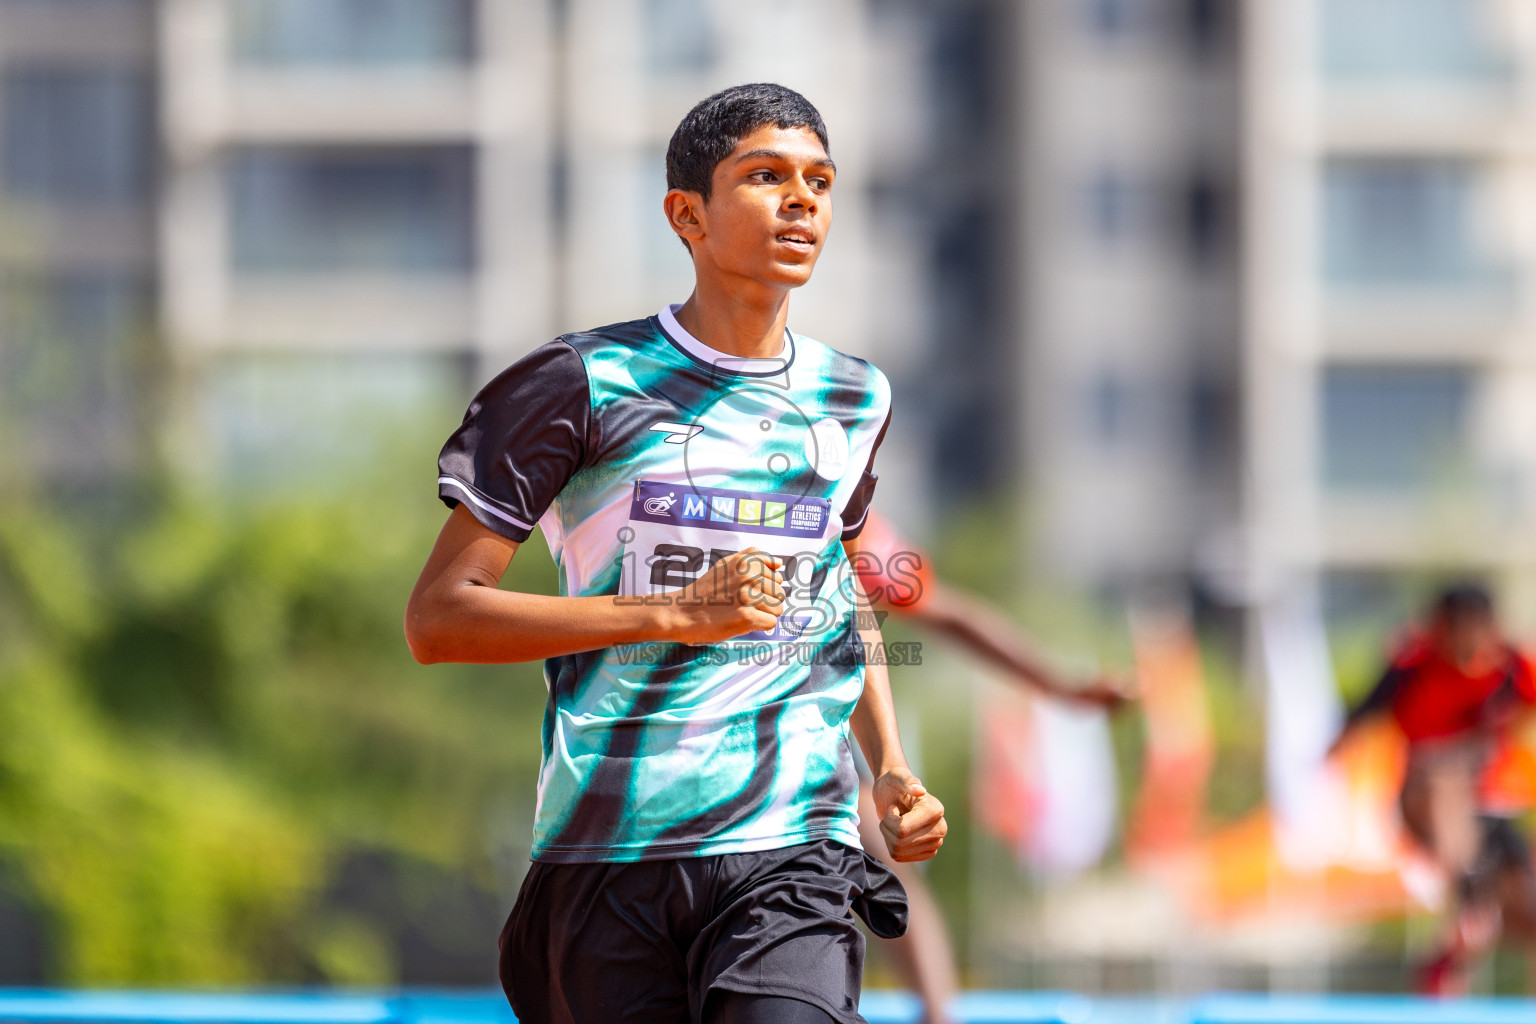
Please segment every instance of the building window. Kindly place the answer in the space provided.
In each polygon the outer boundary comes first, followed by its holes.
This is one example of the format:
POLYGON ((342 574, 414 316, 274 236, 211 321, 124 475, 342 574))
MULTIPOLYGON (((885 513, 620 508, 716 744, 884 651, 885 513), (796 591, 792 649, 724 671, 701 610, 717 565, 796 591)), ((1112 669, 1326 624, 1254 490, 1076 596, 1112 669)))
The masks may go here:
POLYGON ((1230 382, 1209 371, 1198 371, 1186 382, 1186 402, 1190 466, 1199 472, 1221 468, 1233 449, 1236 431, 1235 399, 1230 382))
POLYGON ((0 0, 0 11, 7 9, 25 14, 40 13, 57 13, 62 9, 72 12, 80 11, 88 15, 101 15, 139 17, 152 14, 156 0, 0 0))
POLYGON ((717 54, 716 35, 706 0, 644 0, 641 10, 646 58, 651 71, 659 73, 700 73, 709 71, 714 65, 717 54))
POLYGON ((1321 380, 1321 459, 1325 485, 1334 490, 1398 492, 1424 490, 1462 479, 1469 460, 1468 426, 1473 392, 1473 375, 1467 368, 1453 366, 1353 365, 1326 367, 1321 380))
POLYGON ((1146 213, 1143 191, 1131 177, 1117 168, 1103 167, 1090 174, 1085 185, 1085 202, 1089 232, 1096 242, 1107 247, 1117 247, 1127 242, 1143 227, 1146 213))
POLYGON ((233 485, 265 489, 284 486, 310 487, 351 479, 380 460, 407 453, 413 459, 424 422, 452 422, 463 401, 467 375, 464 360, 450 356, 370 353, 346 356, 229 356, 211 365, 204 383, 207 439, 233 485))
POLYGON ((922 31, 926 41, 925 70, 912 72, 921 75, 932 113, 926 115, 931 147, 952 149, 952 157, 961 161, 978 159, 974 154, 985 151, 985 142, 998 134, 1000 111, 995 80, 1002 55, 999 39, 1006 38, 999 9, 989 4, 964 4, 928 5, 922 31))
POLYGON ((1104 451, 1113 451, 1123 446, 1129 438, 1133 430, 1134 398, 1132 385, 1118 371, 1104 370, 1095 376, 1089 384, 1086 395, 1086 409, 1089 433, 1097 447, 1104 451))
POLYGON ((1232 0, 1183 0, 1184 22, 1191 47, 1196 55, 1202 58, 1211 58, 1229 47, 1235 19, 1232 0))
POLYGON ((1226 219, 1229 212, 1229 198, 1226 191, 1212 174, 1197 171, 1187 182, 1183 192, 1183 216, 1187 249, 1193 264, 1203 267, 1212 265, 1221 254, 1227 235, 1226 219))
POLYGON ((1475 166, 1465 160, 1424 158, 1351 158, 1328 161, 1324 169, 1322 216, 1323 263, 1329 282, 1342 285, 1400 284, 1405 285, 1434 284, 1454 286, 1493 282, 1500 275, 1492 260, 1480 251, 1474 228, 1475 166))
POLYGON ((1512 66, 1508 53, 1497 45, 1498 32, 1492 21, 1493 5, 1482 0, 1322 0, 1319 20, 1321 57, 1324 75, 1336 81, 1362 81, 1391 79, 1461 80, 1473 83, 1495 83, 1510 79, 1512 66))
POLYGON ((474 0, 230 0, 230 36, 234 60, 247 65, 447 65, 468 63, 474 56, 474 0))
POLYGON ((390 271, 414 273, 451 273, 468 271, 473 263, 473 160, 468 146, 413 148, 259 148, 236 153, 228 167, 232 259, 236 271, 287 273, 342 271, 390 271))
POLYGON ((148 75, 127 69, 16 68, 6 72, 0 87, 0 180, 9 196, 28 201, 135 203, 146 200, 152 192, 154 156, 153 88, 148 75))
POLYGON ((1085 25, 1093 35, 1105 41, 1115 41, 1135 35, 1147 27, 1152 20, 1154 0, 1080 0, 1085 25))
POLYGON ((0 390, 0 405, 24 420, 30 429, 65 447, 95 446, 102 451, 117 451, 122 437, 132 432, 138 389, 148 357, 152 284, 142 276, 87 272, 69 272, 40 275, 6 274, 0 296, 0 390))

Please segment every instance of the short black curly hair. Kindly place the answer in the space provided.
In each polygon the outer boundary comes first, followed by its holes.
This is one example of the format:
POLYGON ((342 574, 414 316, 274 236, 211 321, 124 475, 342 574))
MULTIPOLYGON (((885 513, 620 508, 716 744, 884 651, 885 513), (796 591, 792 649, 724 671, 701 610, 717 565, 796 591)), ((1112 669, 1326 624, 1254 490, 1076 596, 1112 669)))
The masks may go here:
POLYGON ((776 83, 751 83, 724 89, 699 102, 684 116, 672 135, 666 154, 667 188, 698 192, 706 202, 710 198, 713 172, 718 164, 730 154, 743 138, 767 124, 783 129, 806 128, 813 132, 830 155, 827 129, 817 109, 800 93, 776 83))
POLYGON ((1436 616, 1446 621, 1486 621, 1494 617, 1494 601, 1487 588, 1475 581, 1461 581, 1445 587, 1435 596, 1434 609, 1436 616))

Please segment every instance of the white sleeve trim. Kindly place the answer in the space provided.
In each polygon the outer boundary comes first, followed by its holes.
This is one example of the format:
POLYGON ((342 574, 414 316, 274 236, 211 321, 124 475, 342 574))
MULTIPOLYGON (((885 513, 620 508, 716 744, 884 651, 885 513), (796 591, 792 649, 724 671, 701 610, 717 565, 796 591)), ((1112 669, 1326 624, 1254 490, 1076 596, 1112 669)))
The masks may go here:
POLYGON ((462 492, 466 498, 476 506, 521 529, 532 531, 535 527, 502 511, 481 498, 470 490, 466 485, 454 478, 445 476, 438 479, 439 486, 450 485, 462 492))
POLYGON ((870 505, 866 505, 865 509, 857 521, 853 523, 845 523, 842 527, 841 533, 845 533, 849 530, 859 528, 867 519, 872 503, 870 505))

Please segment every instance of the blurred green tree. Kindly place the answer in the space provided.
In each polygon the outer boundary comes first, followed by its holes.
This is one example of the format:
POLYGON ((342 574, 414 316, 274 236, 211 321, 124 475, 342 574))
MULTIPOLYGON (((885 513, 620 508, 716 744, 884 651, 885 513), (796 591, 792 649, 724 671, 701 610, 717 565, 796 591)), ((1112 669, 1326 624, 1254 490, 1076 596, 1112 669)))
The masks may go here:
MULTIPOLYGON (((513 896, 525 848, 544 694, 539 665, 423 668, 411 659, 399 629, 405 598, 444 514, 426 485, 394 458, 340 490, 251 496, 160 486, 129 516, 68 515, 12 486, 0 501, 0 825, 0 876, 38 917, 43 978, 14 978, 64 983, 487 982, 494 980, 494 935, 513 896)), ((554 590, 553 566, 539 542, 529 542, 509 573, 509 587, 554 590)))

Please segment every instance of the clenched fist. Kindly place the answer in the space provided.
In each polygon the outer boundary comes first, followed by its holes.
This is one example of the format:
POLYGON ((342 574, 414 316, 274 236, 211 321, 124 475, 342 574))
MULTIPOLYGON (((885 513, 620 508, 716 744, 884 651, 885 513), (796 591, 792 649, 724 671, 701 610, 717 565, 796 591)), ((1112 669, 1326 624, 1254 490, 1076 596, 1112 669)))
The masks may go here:
POLYGON ((786 592, 783 575, 784 564, 781 558, 750 547, 722 558, 685 591, 674 595, 666 630, 668 639, 689 644, 706 644, 724 641, 748 632, 772 630, 785 609, 786 592))
POLYGON ((942 803, 928 792, 921 782, 906 768, 897 768, 887 771, 875 780, 872 790, 873 799, 880 818, 880 830, 893 859, 899 862, 923 861, 934 857, 948 832, 942 803))

